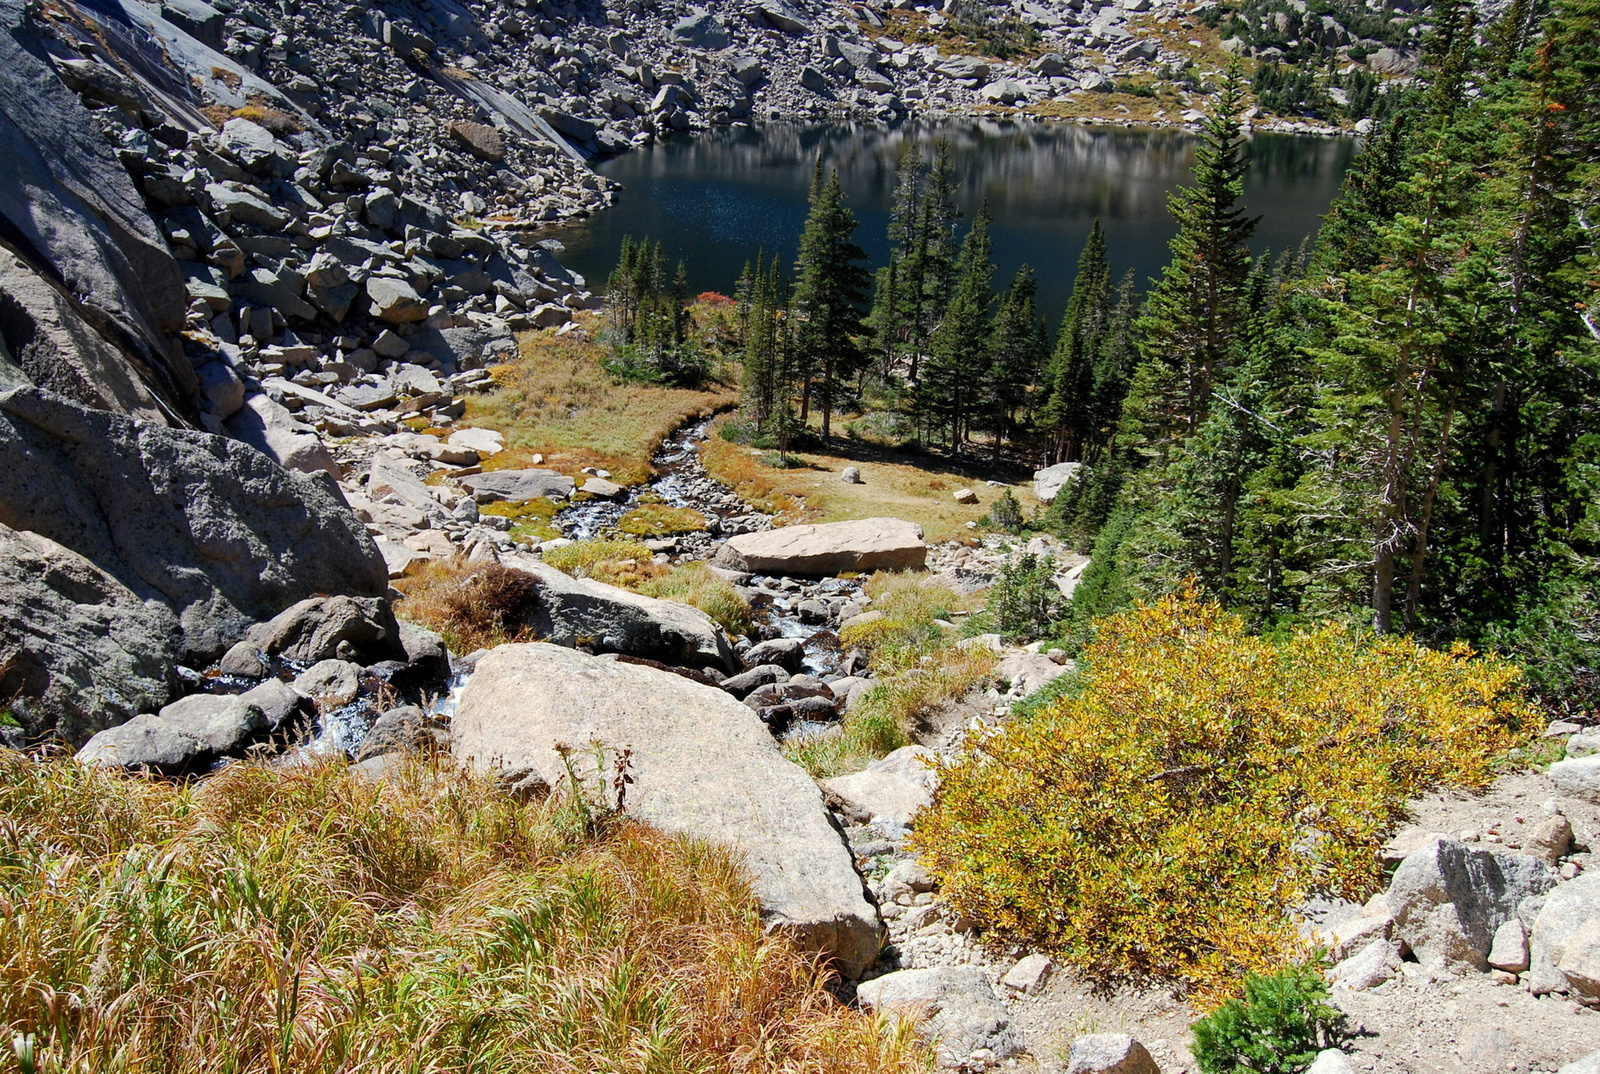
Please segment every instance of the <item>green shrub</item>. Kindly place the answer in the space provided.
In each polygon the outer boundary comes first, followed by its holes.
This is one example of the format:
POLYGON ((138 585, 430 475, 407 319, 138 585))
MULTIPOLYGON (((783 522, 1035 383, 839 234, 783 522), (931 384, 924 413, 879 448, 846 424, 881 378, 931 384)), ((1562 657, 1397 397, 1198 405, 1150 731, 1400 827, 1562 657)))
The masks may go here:
POLYGON ((939 797, 912 837, 952 907, 978 921, 996 941, 1024 943, 1058 955, 1101 979, 1187 979, 1203 1005, 1226 997, 1247 972, 1272 972, 1297 954, 1301 942, 1288 910, 1312 891, 1365 900, 1382 882, 1375 851, 1409 799, 1439 782, 1482 787, 1507 749, 1535 738, 1543 720, 1521 697, 1519 668, 1461 645, 1437 652, 1400 637, 1375 637, 1329 625, 1277 645, 1245 632, 1242 620, 1187 590, 1100 622, 1079 687, 1037 713, 978 738, 943 768, 939 797))
POLYGON ((1298 965, 1272 976, 1249 975, 1243 983, 1244 999, 1230 999, 1193 1026, 1193 1052, 1202 1074, 1233 1074, 1247 1071, 1256 1074, 1299 1074, 1311 1064, 1321 1050, 1338 1046, 1345 1016, 1328 1002, 1328 985, 1315 964, 1298 965))
POLYGON ((991 528, 1012 534, 1020 533, 1025 522, 1021 507, 1011 490, 1007 487, 992 505, 986 521, 991 528))
POLYGON ((1047 634, 1062 614, 1066 601, 1054 580, 1055 564, 1051 557, 1024 553, 1007 560, 1002 566, 990 590, 986 610, 994 629, 1009 639, 1028 641, 1047 634))

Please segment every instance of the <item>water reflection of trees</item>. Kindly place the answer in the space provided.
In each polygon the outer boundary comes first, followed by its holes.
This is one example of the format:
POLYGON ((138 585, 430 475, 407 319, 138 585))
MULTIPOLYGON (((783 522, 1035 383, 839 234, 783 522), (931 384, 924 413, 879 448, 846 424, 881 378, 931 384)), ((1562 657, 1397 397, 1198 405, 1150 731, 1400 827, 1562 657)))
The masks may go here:
MULTIPOLYGON (((830 166, 838 168, 852 203, 861 206, 887 204, 896 164, 908 144, 918 142, 928 154, 939 137, 949 141, 964 204, 969 210, 987 196, 997 218, 1083 219, 1099 215, 1110 221, 1140 219, 1164 212, 1167 193, 1186 178, 1193 161, 1194 140, 1185 132, 1085 128, 1076 125, 980 121, 976 122, 907 124, 890 128, 840 124, 770 124, 758 130, 719 130, 676 141, 656 151, 639 154, 614 164, 610 173, 628 185, 630 179, 692 172, 718 175, 726 181, 796 188, 806 184, 819 149, 830 166)), ((1305 195, 1325 202, 1351 156, 1348 142, 1263 134, 1252 140, 1250 187, 1265 190, 1289 181, 1313 180, 1305 195)))
MULTIPOLYGON (((729 289, 742 264, 760 249, 790 260, 805 212, 804 196, 819 149, 840 174, 862 223, 860 239, 877 265, 888 256, 884 233, 896 165, 909 142, 916 141, 928 156, 940 136, 950 142, 963 207, 969 216, 986 196, 994 213, 995 252, 1004 279, 1026 260, 1037 270, 1042 310, 1057 317, 1070 285, 1073 265, 1094 217, 1105 219, 1114 270, 1134 269, 1141 282, 1161 271, 1173 225, 1165 204, 1168 191, 1187 179, 1193 161, 1194 139, 1183 131, 1142 131, 999 121, 953 121, 886 128, 843 124, 771 124, 759 129, 726 129, 670 139, 663 144, 610 161, 603 170, 626 186, 616 207, 559 234, 569 247, 566 263, 598 280, 611 270, 623 234, 662 238, 671 258, 686 258, 694 288, 729 289)), ((1265 216, 1255 245, 1281 251, 1299 244, 1325 211, 1354 149, 1352 141, 1258 134, 1251 142, 1252 170, 1245 181, 1245 204, 1265 216)))

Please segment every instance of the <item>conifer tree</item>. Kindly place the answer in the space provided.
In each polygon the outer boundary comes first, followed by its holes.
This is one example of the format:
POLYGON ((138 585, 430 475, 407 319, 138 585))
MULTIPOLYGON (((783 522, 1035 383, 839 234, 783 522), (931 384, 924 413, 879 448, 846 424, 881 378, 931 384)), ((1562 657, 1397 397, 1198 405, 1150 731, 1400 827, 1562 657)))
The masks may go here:
POLYGON ((979 402, 979 393, 974 389, 982 383, 988 366, 989 308, 993 302, 992 283, 995 269, 988 229, 990 221, 987 204, 982 205, 961 245, 951 300, 929 341, 929 352, 917 390, 918 410, 933 428, 940 429, 952 454, 959 454, 967 432, 968 420, 979 402))
POLYGON ((994 458, 998 461, 1004 440, 1012 435, 1017 410, 1026 402, 1028 390, 1041 370, 1046 354, 1044 327, 1036 309, 1037 286, 1031 266, 1023 265, 1000 301, 990 340, 989 366, 985 384, 986 401, 991 413, 994 458))
POLYGON ((1079 460, 1090 429, 1095 365, 1108 310, 1110 291, 1110 267, 1106 255, 1104 231, 1097 217, 1081 254, 1074 283, 1057 337, 1046 380, 1047 396, 1040 415, 1040 425, 1050 440, 1050 454, 1054 462, 1079 460))
POLYGON ((816 190, 802 237, 795 269, 796 283, 791 308, 797 319, 796 345, 807 361, 806 377, 816 381, 822 415, 822 437, 829 437, 833 408, 842 379, 853 376, 863 357, 858 337, 863 331, 861 308, 866 301, 869 277, 864 265, 866 254, 853 238, 858 223, 854 213, 846 206, 836 170, 816 190))
POLYGON ((1182 187, 1169 198, 1169 209, 1179 224, 1166 270, 1148 298, 1140 324, 1141 354, 1148 371, 1137 417, 1146 424, 1146 437, 1153 442, 1189 435, 1205 420, 1213 388, 1236 342, 1245 312, 1244 293, 1252 262, 1246 244, 1259 218, 1247 217, 1238 205, 1246 165, 1239 119, 1243 98, 1238 66, 1234 64, 1203 127, 1193 172, 1193 185, 1182 187))

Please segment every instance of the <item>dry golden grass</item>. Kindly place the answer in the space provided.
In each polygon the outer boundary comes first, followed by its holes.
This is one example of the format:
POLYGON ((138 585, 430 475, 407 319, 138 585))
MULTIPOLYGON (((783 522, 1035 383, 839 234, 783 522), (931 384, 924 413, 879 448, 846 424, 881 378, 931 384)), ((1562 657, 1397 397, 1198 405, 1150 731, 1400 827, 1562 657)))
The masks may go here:
POLYGON ((757 506, 779 515, 784 522, 828 522, 879 516, 893 516, 921 524, 928 542, 970 537, 966 522, 982 520, 1002 490, 984 484, 987 478, 1005 481, 1026 510, 1038 505, 1032 494, 1031 476, 1010 468, 995 472, 976 457, 960 465, 965 474, 943 456, 900 453, 860 441, 835 438, 827 450, 795 453, 802 466, 784 471, 763 463, 767 452, 731 442, 714 435, 707 442, 702 456, 709 474, 757 506), (862 472, 863 484, 851 485, 840 481, 841 470, 852 464, 862 472), (955 503, 953 493, 971 487, 980 501, 972 506, 955 503))
POLYGON ((521 468, 531 465, 532 454, 544 455, 542 465, 576 476, 584 465, 609 470, 618 483, 635 484, 649 479, 651 456, 664 438, 687 421, 732 404, 737 394, 729 387, 715 384, 709 392, 617 383, 601 368, 602 348, 588 340, 544 332, 522 336, 520 358, 493 369, 497 391, 469 398, 463 424, 496 430, 506 435, 507 450, 484 462, 487 469, 521 468))
POLYGON ((782 942, 766 938, 746 878, 725 850, 648 830, 569 796, 523 805, 484 781, 422 761, 409 762, 395 781, 375 784, 334 763, 288 772, 243 763, 198 783, 176 785, 131 779, 62 760, 37 761, 0 749, 0 1034, 17 1056, 4 1069, 72 1074, 181 1074, 226 1071, 236 1074, 433 1074, 492 1070, 515 1074, 767 1072, 846 1074, 927 1070, 929 1057, 904 1032, 842 1006, 825 989, 825 972, 782 942))
POLYGON ((521 620, 534 595, 531 576, 496 563, 470 567, 460 558, 423 562, 394 584, 403 597, 393 605, 397 615, 438 632, 452 652, 462 654, 508 642, 534 640, 521 620))

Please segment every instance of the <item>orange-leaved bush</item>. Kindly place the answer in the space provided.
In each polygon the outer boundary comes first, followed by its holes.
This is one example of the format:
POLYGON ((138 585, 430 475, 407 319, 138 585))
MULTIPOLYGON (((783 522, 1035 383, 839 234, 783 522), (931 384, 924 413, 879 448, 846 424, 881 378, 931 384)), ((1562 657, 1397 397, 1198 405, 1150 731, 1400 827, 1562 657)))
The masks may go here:
POLYGON ((1288 909, 1316 890, 1363 899, 1381 880, 1374 851, 1410 796, 1441 782, 1478 787, 1490 778, 1492 761, 1536 733, 1543 720, 1521 697, 1516 666, 1458 645, 1438 652, 1401 637, 1379 637, 1330 625, 1276 644, 1246 633, 1242 620, 1188 589, 1100 622, 1081 689, 1007 728, 977 739, 944 767, 938 801, 918 823, 915 842, 954 908, 983 922, 993 938, 1025 942, 1052 951, 1103 979, 1188 979, 1203 1006, 1224 997, 1247 972, 1268 972, 1296 953, 1298 942, 1288 909))

